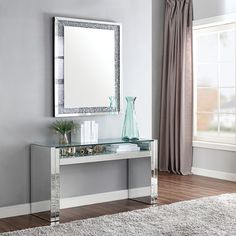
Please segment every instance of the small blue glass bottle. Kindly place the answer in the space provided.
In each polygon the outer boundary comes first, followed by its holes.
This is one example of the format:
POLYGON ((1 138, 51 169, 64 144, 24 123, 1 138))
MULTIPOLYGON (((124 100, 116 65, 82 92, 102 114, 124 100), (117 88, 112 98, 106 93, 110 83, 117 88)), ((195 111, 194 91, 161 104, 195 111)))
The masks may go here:
POLYGON ((136 97, 132 97, 128 96, 130 97, 126 97, 127 106, 126 109, 124 122, 123 126, 122 137, 123 140, 138 140, 139 138, 139 134, 137 122, 135 110, 135 103, 136 97))

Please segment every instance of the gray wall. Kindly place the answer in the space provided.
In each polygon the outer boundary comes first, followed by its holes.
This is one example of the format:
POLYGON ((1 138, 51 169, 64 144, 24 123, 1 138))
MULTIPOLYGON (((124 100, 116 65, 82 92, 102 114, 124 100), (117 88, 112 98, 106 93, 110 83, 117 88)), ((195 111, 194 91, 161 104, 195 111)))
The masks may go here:
MULTIPOLYGON (((123 24, 123 65, 124 95, 133 95, 137 96, 136 110, 141 136, 148 137, 152 135, 152 34, 152 0, 42 0, 38 1, 34 0, 0 0, 0 27, 1 31, 0 44, 0 106, 1 110, 0 135, 0 206, 5 206, 25 203, 29 202, 29 144, 52 139, 54 138, 48 127, 53 120, 52 115, 52 96, 53 92, 52 79, 52 34, 53 30, 52 23, 52 16, 62 16, 119 22, 123 24)), ((114 190, 114 183, 118 190, 124 187, 124 163, 118 162, 111 164, 100 164, 101 169, 107 178, 103 177, 94 179, 91 183, 91 190, 95 185, 99 186, 100 192, 114 190), (110 181, 104 189, 103 179, 110 181), (110 175, 113 171, 117 174, 113 180, 110 175)), ((120 136, 123 119, 123 115, 116 116, 105 116, 95 117, 100 126, 100 138, 120 136)), ((65 178, 77 177, 84 183, 91 173, 98 172, 96 164, 84 167, 88 170, 83 176, 78 176, 79 169, 66 167, 63 171, 65 178)), ((144 180, 140 187, 146 184, 144 176, 144 180)))
POLYGON ((226 172, 231 173, 235 173, 236 175, 236 156, 235 152, 226 151, 209 149, 201 148, 194 148, 194 159, 193 166, 199 168, 226 172))
MULTIPOLYGON (((235 152, 233 152, 218 150, 199 148, 194 148, 193 163, 193 167, 199 168, 219 171, 232 173, 236 173, 236 156, 235 152)), ((195 20, 227 14, 236 12, 236 0, 194 0, 194 18, 195 20)))
POLYGON ((227 14, 236 12, 236 1, 234 0, 193 0, 194 7, 194 18, 195 20, 200 19, 217 16, 227 14))

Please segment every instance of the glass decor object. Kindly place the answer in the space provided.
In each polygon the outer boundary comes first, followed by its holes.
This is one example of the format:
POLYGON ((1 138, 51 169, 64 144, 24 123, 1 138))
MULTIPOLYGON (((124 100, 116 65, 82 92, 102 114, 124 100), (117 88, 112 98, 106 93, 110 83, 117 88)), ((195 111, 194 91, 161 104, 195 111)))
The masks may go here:
POLYGON ((116 97, 114 96, 109 96, 110 103, 110 107, 113 111, 116 110, 117 110, 117 104, 116 97))
POLYGON ((68 133, 64 133, 64 134, 59 133, 59 144, 69 144, 69 142, 68 133))
POLYGON ((55 132, 59 134, 59 144, 69 144, 71 141, 71 132, 76 129, 77 129, 77 124, 70 120, 56 120, 56 121, 52 123, 51 127, 55 132))
POLYGON ((110 108, 111 112, 109 113, 113 114, 117 114, 118 109, 117 108, 117 100, 115 96, 109 96, 110 106, 110 108))
POLYGON ((128 96, 130 97, 126 97, 127 106, 126 109, 124 122, 123 126, 122 137, 123 140, 138 140, 139 138, 139 134, 137 122, 136 118, 135 107, 135 103, 136 97, 132 97, 128 96))

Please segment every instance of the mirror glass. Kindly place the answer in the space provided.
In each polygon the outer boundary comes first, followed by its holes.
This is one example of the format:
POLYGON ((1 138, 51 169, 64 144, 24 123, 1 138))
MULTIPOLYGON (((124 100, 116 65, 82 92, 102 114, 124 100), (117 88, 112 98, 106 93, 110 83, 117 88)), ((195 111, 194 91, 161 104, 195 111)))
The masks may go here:
POLYGON ((69 116, 78 116, 100 114, 116 114, 120 112, 120 98, 121 94, 120 89, 120 31, 121 25, 115 23, 88 21, 76 19, 56 17, 54 22, 55 26, 54 55, 54 93, 55 97, 54 102, 54 113, 56 117, 69 116))

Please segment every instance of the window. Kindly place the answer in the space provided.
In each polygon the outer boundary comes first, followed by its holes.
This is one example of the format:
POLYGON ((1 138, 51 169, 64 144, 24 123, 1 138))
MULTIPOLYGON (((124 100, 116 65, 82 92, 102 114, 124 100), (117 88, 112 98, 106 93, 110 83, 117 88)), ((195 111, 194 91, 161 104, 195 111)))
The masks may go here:
POLYGON ((194 140, 214 142, 219 142, 231 144, 236 144, 236 72, 236 23, 228 23, 226 24, 221 24, 194 28, 193 33, 193 50, 194 80, 194 140))

